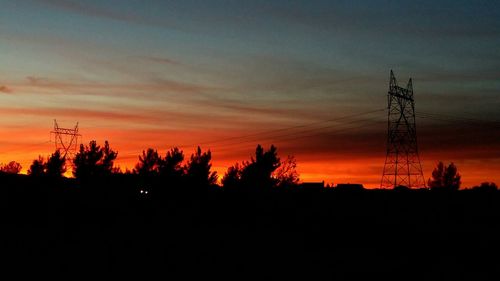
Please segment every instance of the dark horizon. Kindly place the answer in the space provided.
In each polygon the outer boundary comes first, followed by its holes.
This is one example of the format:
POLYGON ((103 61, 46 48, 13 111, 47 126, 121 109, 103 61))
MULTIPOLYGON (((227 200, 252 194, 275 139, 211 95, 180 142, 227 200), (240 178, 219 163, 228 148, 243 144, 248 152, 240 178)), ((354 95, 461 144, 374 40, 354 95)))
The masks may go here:
POLYGON ((364 278, 415 278, 420 280, 495 280, 498 269, 500 203, 500 191, 489 188, 462 191, 448 190, 362 190, 353 186, 333 189, 301 188, 270 188, 266 185, 250 187, 221 189, 208 186, 195 177, 187 177, 175 184, 175 174, 160 178, 150 175, 103 175, 77 179, 67 179, 50 176, 25 176, 0 173, 0 225, 3 230, 0 234, 0 245, 3 274, 14 273, 19 277, 34 272, 39 276, 98 276, 138 274, 142 278, 173 277, 256 278, 272 276, 278 279, 291 278, 350 280, 364 278))

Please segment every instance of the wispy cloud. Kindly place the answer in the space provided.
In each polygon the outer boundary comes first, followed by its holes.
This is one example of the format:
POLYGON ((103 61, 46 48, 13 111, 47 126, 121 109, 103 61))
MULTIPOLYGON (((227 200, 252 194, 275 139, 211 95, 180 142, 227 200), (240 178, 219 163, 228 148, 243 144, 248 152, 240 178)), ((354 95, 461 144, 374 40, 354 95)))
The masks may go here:
POLYGON ((164 19, 157 19, 136 13, 113 10, 106 8, 101 5, 92 4, 88 1, 84 2, 79 2, 71 0, 35 0, 51 7, 90 17, 94 17, 129 23, 146 25, 165 28, 173 28, 175 25, 170 20, 164 19))
POLYGON ((38 1, 56 8, 62 9, 73 12, 83 14, 89 16, 107 18, 115 20, 123 21, 140 22, 141 18, 135 15, 129 14, 120 13, 100 7, 95 6, 87 2, 86 3, 73 1, 69 0, 36 0, 38 1))
POLYGON ((155 77, 142 82, 129 83, 125 82, 121 83, 115 83, 86 80, 79 80, 59 79, 34 76, 26 76, 26 83, 21 82, 16 84, 20 87, 28 87, 64 90, 69 92, 73 91, 77 92, 86 91, 91 94, 93 90, 102 90, 105 92, 99 92, 98 95, 127 95, 127 90, 132 91, 141 91, 152 94, 160 92, 169 93, 175 93, 199 95, 217 90, 217 91, 221 91, 224 89, 215 87, 161 78, 155 77))
POLYGON ((0 92, 5 93, 12 93, 13 91, 12 89, 4 85, 0 85, 0 92))
POLYGON ((43 85, 43 84, 46 79, 44 78, 33 76, 27 76, 26 79, 28 80, 29 84, 37 86, 38 85, 43 85))
POLYGON ((175 60, 168 58, 164 57, 148 56, 139 56, 138 58, 142 59, 146 61, 151 62, 162 64, 176 65, 180 65, 181 63, 175 60))
POLYGON ((23 108, 1 107, 1 115, 25 115, 42 117, 43 116, 47 117, 74 118, 86 118, 111 121, 118 120, 125 122, 129 121, 142 122, 154 122, 158 120, 151 116, 122 112, 89 109, 73 108, 45 108, 41 107, 35 108, 23 108))

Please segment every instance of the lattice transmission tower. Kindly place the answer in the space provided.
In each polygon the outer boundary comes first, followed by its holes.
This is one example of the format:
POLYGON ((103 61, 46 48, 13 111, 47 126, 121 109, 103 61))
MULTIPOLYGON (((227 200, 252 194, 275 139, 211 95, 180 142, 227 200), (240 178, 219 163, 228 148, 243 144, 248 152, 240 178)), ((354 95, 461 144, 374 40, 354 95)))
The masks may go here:
POLYGON ((60 150, 61 156, 64 156, 69 163, 71 163, 75 156, 77 152, 78 148, 78 142, 80 137, 81 139, 81 134, 78 133, 78 121, 74 128, 60 128, 56 120, 54 120, 54 130, 50 133, 54 135, 54 141, 56 150, 60 150))
POLYGON ((411 77, 405 88, 398 86, 392 69, 390 75, 390 82, 388 94, 388 124, 387 153, 381 183, 381 188, 393 188, 399 186, 405 186, 411 188, 418 188, 425 187, 425 183, 422 168, 419 157, 417 145, 417 139, 415 114, 414 96, 411 77))

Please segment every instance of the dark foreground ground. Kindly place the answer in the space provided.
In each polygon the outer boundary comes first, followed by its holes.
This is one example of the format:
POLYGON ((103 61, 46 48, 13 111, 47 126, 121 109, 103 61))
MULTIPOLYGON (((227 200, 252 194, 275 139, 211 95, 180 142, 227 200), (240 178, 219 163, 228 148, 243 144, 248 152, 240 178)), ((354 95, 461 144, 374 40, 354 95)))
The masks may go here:
POLYGON ((90 277, 127 275, 160 280, 170 277, 174 280, 200 278, 261 279, 348 280, 358 279, 375 280, 397 279, 405 280, 497 280, 500 257, 500 194, 496 192, 482 192, 464 191, 452 193, 440 193, 425 191, 373 191, 351 192, 328 190, 281 192, 224 192, 220 191, 194 192, 187 187, 162 193, 161 199, 142 194, 126 182, 113 187, 104 183, 85 188, 69 180, 56 185, 35 181, 25 182, 19 186, 7 180, 0 184, 0 254, 3 258, 1 275, 14 270, 16 274, 59 275, 70 280, 81 275, 90 277))

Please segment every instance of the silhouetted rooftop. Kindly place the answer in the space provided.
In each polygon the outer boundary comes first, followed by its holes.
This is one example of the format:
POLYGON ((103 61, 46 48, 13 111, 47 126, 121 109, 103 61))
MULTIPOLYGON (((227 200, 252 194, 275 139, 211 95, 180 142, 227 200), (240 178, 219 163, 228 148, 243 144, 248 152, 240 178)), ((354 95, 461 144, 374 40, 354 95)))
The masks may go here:
POLYGON ((364 186, 361 184, 342 183, 341 183, 339 184, 336 185, 338 186, 334 187, 338 190, 364 190, 364 186))

